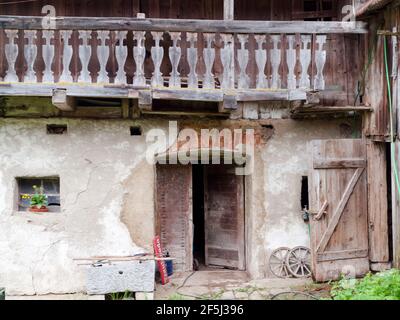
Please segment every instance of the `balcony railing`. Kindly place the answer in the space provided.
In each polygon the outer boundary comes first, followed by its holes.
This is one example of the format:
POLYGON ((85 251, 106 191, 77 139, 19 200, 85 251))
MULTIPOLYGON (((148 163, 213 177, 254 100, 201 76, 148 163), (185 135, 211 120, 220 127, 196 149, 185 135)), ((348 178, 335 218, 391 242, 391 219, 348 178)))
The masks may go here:
MULTIPOLYGON (((367 31, 362 23, 353 24, 353 30, 339 22, 272 22, 184 20, 93 18, 57 18, 54 29, 42 29, 40 17, 0 17, 0 63, 0 78, 3 84, 0 89, 0 94, 7 94, 6 85, 22 84, 27 85, 42 84, 43 88, 36 91, 38 95, 47 95, 47 90, 54 87, 73 86, 83 95, 82 88, 86 86, 100 86, 106 88, 150 89, 161 90, 189 89, 198 92, 240 92, 244 101, 247 92, 280 92, 305 92, 311 90, 325 90, 324 69, 328 53, 325 47, 328 33, 363 33, 367 31)), ((133 92, 118 90, 114 95, 123 97, 133 92)), ((25 94, 26 88, 19 92, 13 85, 15 94, 25 94)))

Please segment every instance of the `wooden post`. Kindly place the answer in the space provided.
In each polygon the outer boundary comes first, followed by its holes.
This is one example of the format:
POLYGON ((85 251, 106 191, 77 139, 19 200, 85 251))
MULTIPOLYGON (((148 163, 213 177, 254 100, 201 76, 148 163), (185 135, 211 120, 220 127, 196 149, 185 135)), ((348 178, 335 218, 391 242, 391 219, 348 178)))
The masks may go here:
POLYGON ((122 108, 122 115, 123 119, 125 119, 129 118, 130 110, 130 100, 128 99, 122 99, 121 110, 122 108))
POLYGON ((393 268, 400 268, 400 217, 399 219, 400 211, 400 199, 398 191, 397 186, 395 175, 395 165, 398 171, 399 169, 398 163, 400 159, 399 153, 400 145, 399 141, 395 141, 395 153, 396 163, 392 163, 392 168, 391 172, 392 178, 392 224, 393 258, 393 268))
POLYGON ((55 89, 54 91, 53 89, 52 103, 53 105, 62 111, 65 111, 70 112, 75 110, 75 99, 72 97, 67 95, 67 93, 65 89, 55 89))
POLYGON ((368 214, 369 236, 369 257, 372 271, 381 271, 390 268, 389 257, 388 219, 387 185, 386 174, 386 152, 385 143, 374 142, 369 140, 367 144, 368 170, 368 214))
POLYGON ((234 20, 234 0, 224 0, 224 20, 234 20))
MULTIPOLYGON (((225 36, 225 40, 224 55, 227 55, 232 58, 232 62, 228 65, 224 65, 224 70, 224 74, 232 74, 232 79, 228 81, 228 86, 226 81, 224 81, 224 87, 231 87, 234 88, 235 84, 235 48, 234 41, 229 42, 225 36), (225 70, 225 68, 228 69, 230 70, 225 70)), ((231 21, 235 20, 234 19, 234 0, 224 0, 224 20, 231 21)), ((232 41, 233 39, 233 34, 232 36, 232 41)))
POLYGON ((140 110, 151 111, 152 109, 152 94, 151 90, 140 90, 139 92, 138 101, 138 105, 140 110))

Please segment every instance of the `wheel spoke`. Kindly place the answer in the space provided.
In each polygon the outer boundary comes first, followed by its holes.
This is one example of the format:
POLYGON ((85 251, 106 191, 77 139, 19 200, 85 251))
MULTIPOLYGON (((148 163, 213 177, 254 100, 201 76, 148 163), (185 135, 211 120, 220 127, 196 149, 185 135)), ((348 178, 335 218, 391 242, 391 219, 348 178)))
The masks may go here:
POLYGON ((290 251, 290 249, 286 247, 280 247, 273 251, 269 259, 269 268, 272 273, 276 276, 282 278, 288 277, 290 274, 286 264, 288 254, 290 251))
POLYGON ((299 265, 296 269, 294 273, 297 274, 298 274, 299 268, 302 266, 299 265))

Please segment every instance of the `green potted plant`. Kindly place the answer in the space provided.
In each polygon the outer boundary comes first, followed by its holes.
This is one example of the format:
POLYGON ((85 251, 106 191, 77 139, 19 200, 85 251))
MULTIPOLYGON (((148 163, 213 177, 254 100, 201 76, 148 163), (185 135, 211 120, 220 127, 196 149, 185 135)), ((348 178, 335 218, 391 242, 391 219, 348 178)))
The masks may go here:
POLYGON ((38 213, 43 212, 47 212, 49 211, 47 207, 48 203, 47 199, 47 195, 45 194, 42 185, 41 187, 33 186, 34 192, 35 192, 31 197, 30 202, 30 206, 29 211, 38 213))

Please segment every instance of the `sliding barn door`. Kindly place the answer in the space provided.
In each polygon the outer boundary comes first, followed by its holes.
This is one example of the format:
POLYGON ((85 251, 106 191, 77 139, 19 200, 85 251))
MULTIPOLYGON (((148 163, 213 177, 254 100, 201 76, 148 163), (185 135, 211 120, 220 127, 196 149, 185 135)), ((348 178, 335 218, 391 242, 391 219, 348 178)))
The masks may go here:
POLYGON ((326 281, 339 278, 341 274, 348 274, 354 276, 361 276, 369 271, 368 251, 367 184, 366 161, 366 145, 364 140, 321 140, 312 142, 313 152, 312 169, 310 189, 311 212, 313 212, 311 219, 311 242, 313 275, 316 281, 326 281))
POLYGON ((169 251, 171 257, 175 258, 174 263, 174 269, 177 271, 192 271, 192 208, 191 199, 192 185, 192 173, 191 166, 177 165, 157 165, 156 176, 156 189, 157 233, 160 235, 163 248, 169 251))
POLYGON ((222 266, 241 270, 245 270, 244 224, 244 211, 243 176, 236 176, 234 166, 218 165, 209 165, 205 167, 205 255, 206 265, 222 266))

